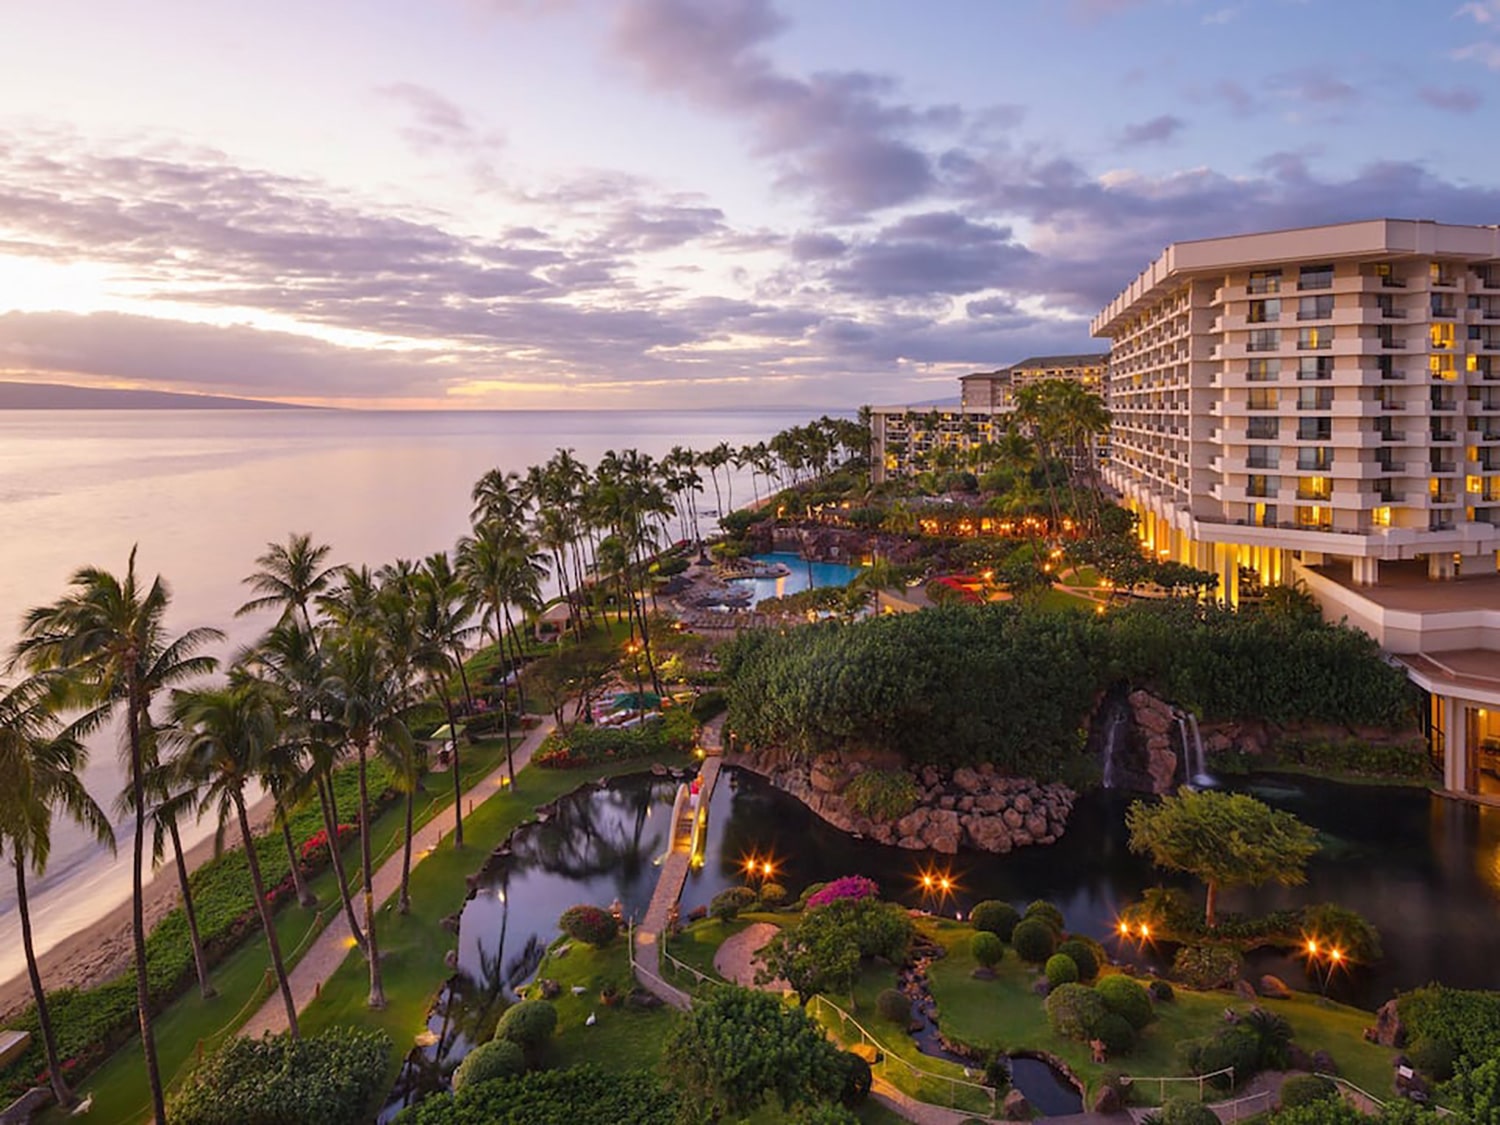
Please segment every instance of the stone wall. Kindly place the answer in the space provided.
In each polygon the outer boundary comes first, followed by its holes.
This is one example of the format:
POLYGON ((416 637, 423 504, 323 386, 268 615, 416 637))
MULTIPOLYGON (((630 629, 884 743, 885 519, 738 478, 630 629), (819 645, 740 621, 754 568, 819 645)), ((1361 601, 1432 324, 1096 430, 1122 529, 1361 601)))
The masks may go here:
POLYGON ((944 772, 930 766, 911 770, 920 795, 918 807, 896 821, 874 821, 850 808, 842 795, 850 780, 865 768, 901 768, 897 762, 834 755, 822 755, 805 764, 784 764, 771 759, 740 756, 729 760, 766 776, 772 784, 800 800, 832 826, 890 845, 953 854, 963 847, 1003 854, 1028 845, 1053 843, 1063 834, 1077 794, 1061 783, 1041 784, 1031 779, 1000 776, 990 764, 944 772))

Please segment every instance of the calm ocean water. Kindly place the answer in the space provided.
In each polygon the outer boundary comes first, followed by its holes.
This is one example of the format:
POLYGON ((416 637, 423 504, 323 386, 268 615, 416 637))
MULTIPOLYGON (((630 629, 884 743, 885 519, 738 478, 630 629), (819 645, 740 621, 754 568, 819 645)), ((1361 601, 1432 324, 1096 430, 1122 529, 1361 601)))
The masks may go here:
MULTIPOLYGON (((137 572, 166 577, 173 591, 172 628, 212 624, 228 633, 225 653, 253 639, 267 620, 232 618, 246 594, 240 584, 267 543, 301 530, 333 545, 335 561, 376 566, 399 557, 417 558, 450 546, 466 531, 471 484, 491 467, 523 471, 564 446, 590 466, 607 450, 634 448, 657 457, 679 443, 699 450, 725 440, 737 446, 762 440, 817 413, 803 409, 718 412, 559 411, 555 412, 379 413, 299 411, 0 411, 0 650, 9 651, 24 610, 59 597, 74 569, 91 564, 122 573, 132 545, 138 544, 137 572)), ((129 898, 128 825, 117 825, 122 854, 115 860, 62 822, 56 827, 48 873, 32 893, 32 915, 39 948, 44 949, 129 898)), ((85 781, 99 804, 110 809, 123 781, 112 738, 95 745, 85 781)), ((23 970, 12 881, 0 879, 0 980, 23 970)), ((748 476, 735 484, 735 503, 750 500, 748 476)), ((707 479, 700 509, 716 507, 707 479)))

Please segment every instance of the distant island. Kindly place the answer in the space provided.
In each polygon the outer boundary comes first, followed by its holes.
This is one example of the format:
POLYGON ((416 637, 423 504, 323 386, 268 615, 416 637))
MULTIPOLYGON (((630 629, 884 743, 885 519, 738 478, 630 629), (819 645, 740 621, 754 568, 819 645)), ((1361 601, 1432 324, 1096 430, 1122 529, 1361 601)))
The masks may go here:
POLYGON ((0 382, 0 410, 85 409, 126 409, 147 410, 180 409, 265 410, 310 409, 289 404, 233 397, 156 391, 90 388, 58 384, 12 382, 0 382))

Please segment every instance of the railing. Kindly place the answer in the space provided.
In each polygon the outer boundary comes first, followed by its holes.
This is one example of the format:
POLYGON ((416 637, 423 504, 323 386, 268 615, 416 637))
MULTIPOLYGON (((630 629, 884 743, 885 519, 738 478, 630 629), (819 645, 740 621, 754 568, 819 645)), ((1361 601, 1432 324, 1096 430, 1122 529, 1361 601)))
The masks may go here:
POLYGON ((1226 1113, 1229 1121, 1238 1121, 1243 1113, 1251 1114, 1264 1112, 1273 1108, 1274 1096, 1270 1089, 1255 1092, 1232 1100, 1212 1103, 1214 1111, 1219 1114, 1222 1122, 1226 1113))
POLYGON ((1235 1069, 1232 1065, 1206 1074, 1194 1076, 1150 1076, 1146 1077, 1130 1076, 1130 1085, 1135 1087, 1145 1083, 1158 1083, 1157 1101, 1166 1101, 1165 1088, 1167 1083, 1196 1083, 1198 1087, 1198 1097, 1201 1102, 1204 1094, 1204 1083, 1211 1079, 1228 1075, 1232 1087, 1235 1069))
POLYGON ((817 994, 808 1005, 816 1010, 828 1009, 837 1017, 840 1037, 851 1038, 846 1028, 851 1028, 858 1034, 860 1043, 872 1046, 878 1054, 872 1068, 911 1097, 969 1112, 988 1104, 990 1116, 994 1117, 999 1107, 995 1088, 967 1079, 931 1071, 895 1054, 851 1015, 836 1004, 817 994), (934 1091, 947 1100, 934 1102, 934 1091))

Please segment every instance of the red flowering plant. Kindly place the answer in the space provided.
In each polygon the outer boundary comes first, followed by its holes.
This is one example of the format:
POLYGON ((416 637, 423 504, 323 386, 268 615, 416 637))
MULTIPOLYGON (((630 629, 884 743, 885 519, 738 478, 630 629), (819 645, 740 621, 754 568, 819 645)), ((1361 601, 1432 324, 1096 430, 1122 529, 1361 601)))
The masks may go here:
POLYGON ((856 900, 878 898, 878 885, 872 880, 863 876, 851 875, 839 878, 829 883, 808 898, 807 909, 811 910, 841 899, 856 900))
MULTIPOLYGON (((320 828, 302 844, 299 850, 299 864, 304 874, 311 874, 322 869, 330 860, 327 831, 320 828)), ((354 824, 339 824, 337 827, 339 843, 340 849, 357 830, 354 824)))

